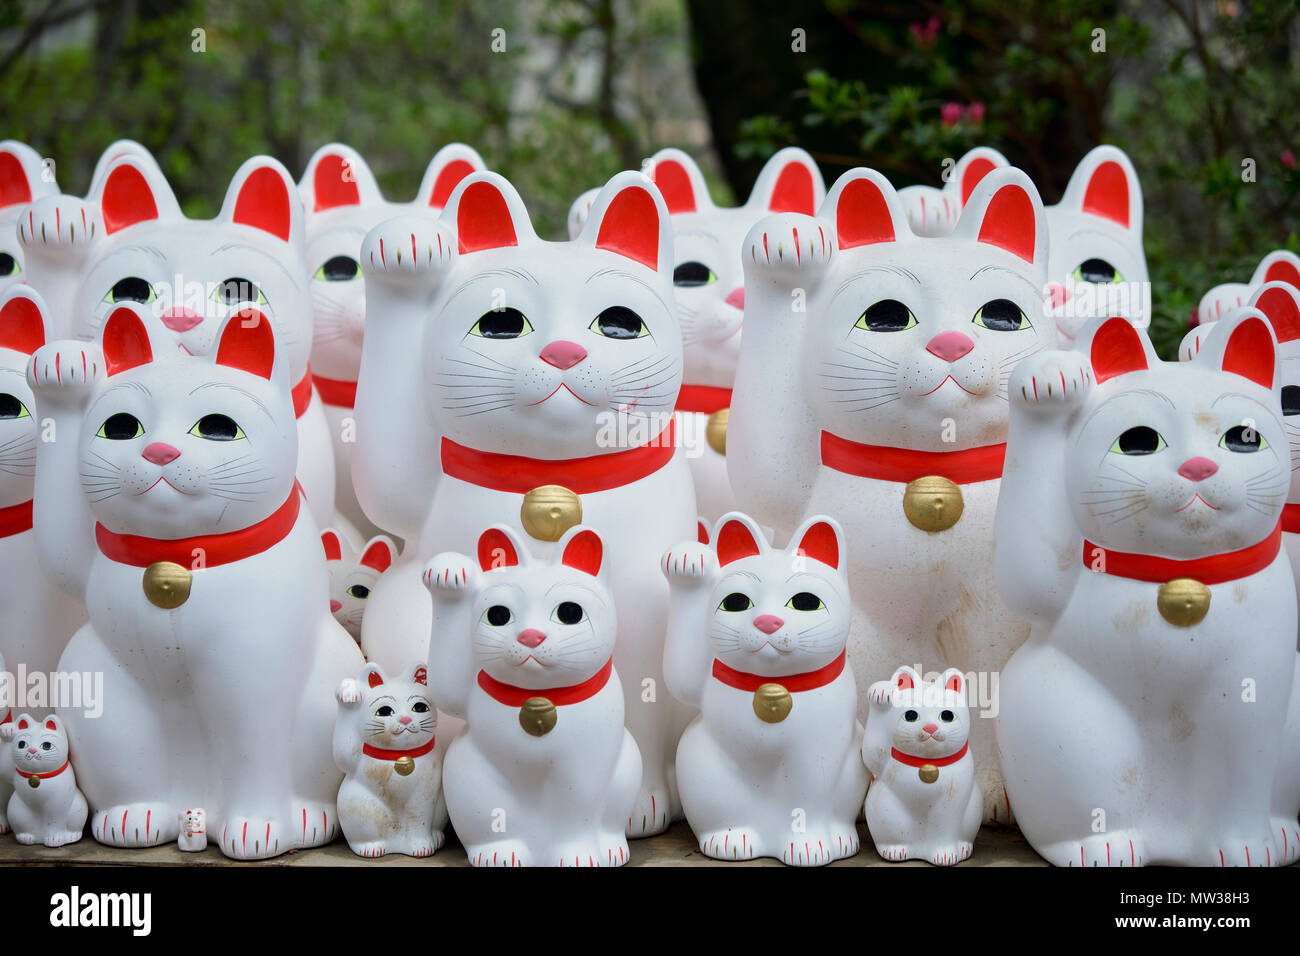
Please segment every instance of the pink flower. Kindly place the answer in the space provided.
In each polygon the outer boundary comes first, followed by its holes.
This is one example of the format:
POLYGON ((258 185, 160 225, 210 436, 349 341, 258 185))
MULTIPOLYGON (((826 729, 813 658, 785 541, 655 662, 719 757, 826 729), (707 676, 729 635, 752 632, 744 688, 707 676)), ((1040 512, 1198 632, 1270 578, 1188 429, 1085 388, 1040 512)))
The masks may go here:
POLYGON ((912 22, 909 27, 911 33, 918 44, 923 47, 932 47, 936 41, 941 27, 940 19, 932 16, 924 25, 919 22, 912 22))
POLYGON ((964 111, 961 104, 954 102, 947 102, 941 108, 941 121, 946 126, 953 126, 957 124, 961 118, 964 111))
POLYGON ((973 102, 966 108, 966 118, 976 125, 982 123, 985 113, 985 105, 981 102, 973 102))
POLYGON ((1290 149, 1286 149, 1281 155, 1281 161, 1284 166, 1289 169, 1294 169, 1296 166, 1296 158, 1294 152, 1290 149))

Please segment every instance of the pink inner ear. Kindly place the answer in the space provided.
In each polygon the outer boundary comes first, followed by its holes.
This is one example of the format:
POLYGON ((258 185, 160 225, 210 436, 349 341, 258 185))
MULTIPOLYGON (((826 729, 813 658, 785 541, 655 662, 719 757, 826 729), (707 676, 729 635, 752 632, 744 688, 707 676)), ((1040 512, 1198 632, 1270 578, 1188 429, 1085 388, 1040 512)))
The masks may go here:
POLYGON ((28 724, 26 720, 20 720, 18 723, 18 729, 23 730, 28 729, 28 724))
POLYGON ((480 566, 483 571, 488 571, 496 568, 514 566, 518 565, 519 561, 514 545, 504 532, 495 528, 490 528, 481 534, 477 547, 477 554, 480 566))
POLYGON ((413 682, 427 686, 427 667, 421 666, 416 668, 413 674, 413 682))
POLYGON ((368 686, 372 688, 382 685, 384 682, 382 677, 376 670, 371 670, 367 676, 368 686))
POLYGON ((1266 271, 1263 282, 1279 281, 1287 283, 1300 288, 1300 272, 1293 263, 1285 260, 1279 260, 1272 263, 1266 271))
POLYGON ((1118 162, 1108 161, 1102 163, 1094 170, 1086 188, 1082 206, 1084 212, 1105 218, 1128 228, 1130 224, 1129 198, 1129 185, 1125 170, 1118 162))
POLYGON ((152 359, 152 353, 146 329, 136 314, 127 308, 119 308, 112 313, 105 324, 102 335, 102 350, 107 375, 112 376, 133 368, 150 363, 152 359))
POLYGON ((18 157, 10 152, 0 153, 0 207, 32 202, 32 196, 29 182, 22 164, 18 157))
POLYGON ((335 532, 327 530, 321 534, 322 543, 327 561, 336 561, 341 560, 341 546, 339 537, 335 532))
POLYGON ((140 222, 158 219, 158 208, 151 189, 143 173, 132 165, 122 165, 112 169, 105 182, 101 203, 101 213, 106 233, 110 234, 140 222))
POLYGON ((1270 288, 1261 292, 1254 306, 1266 315, 1279 342, 1291 341, 1300 338, 1300 309, 1295 296, 1280 288, 1270 288))
POLYGON ((361 558, 360 563, 381 573, 387 570, 392 562, 392 553, 387 543, 383 541, 375 541, 367 547, 361 558))
POLYGON ((56 723, 52 720, 46 720, 45 727, 50 730, 57 730, 58 728, 56 723))
POLYGON ((893 242, 896 238, 888 204, 879 187, 871 180, 863 178, 849 182, 841 192, 837 204, 836 225, 839 244, 842 249, 884 242, 893 242))
POLYGON ((1272 334, 1264 321, 1255 316, 1241 322, 1233 331, 1225 347, 1222 367, 1224 371, 1238 374, 1267 388, 1272 389, 1276 363, 1276 357, 1272 334))
POLYGON ((705 544, 709 544, 709 531, 707 525, 702 521, 697 521, 697 539, 698 543, 705 544))
POLYGON ((963 171, 961 186, 961 201, 964 206, 975 188, 981 180, 996 168, 995 164, 989 158, 979 157, 970 161, 963 171))
POLYGON ((1126 319, 1118 317, 1110 318, 1098 329, 1093 338, 1090 353, 1090 361, 1098 383, 1123 374, 1148 368, 1146 356, 1138 332, 1126 319))
POLYGON ((781 170, 771 196, 768 207, 771 212, 794 212, 812 216, 816 213, 812 174, 805 165, 799 162, 791 162, 781 170))
POLYGON ((240 369, 270 380, 274 362, 274 337, 269 320, 259 311, 252 309, 244 309, 229 319, 222 333, 215 360, 216 364, 240 369))
POLYGON ((670 215, 695 212, 697 207, 691 180, 688 172, 682 164, 674 160, 662 160, 654 164, 652 178, 663 197, 670 215))
POLYGON ((313 211, 317 212, 338 207, 360 205, 359 188, 344 157, 337 154, 328 154, 321 158, 316 167, 313 178, 314 204, 313 211))
POLYGON ((901 673, 897 680, 897 685, 899 689, 906 690, 914 688, 914 683, 909 673, 901 673))
POLYGON ((493 248, 517 246, 518 241, 506 199, 491 182, 480 181, 469 185, 461 195, 457 210, 458 249, 462 254, 493 248))
POLYGON ((956 675, 949 678, 945 686, 946 690, 954 691, 960 693, 962 689, 962 679, 956 675))
POLYGON ((471 163, 463 159, 456 159, 446 164, 439 173, 434 184, 428 206, 440 209, 445 206, 456 186, 465 178, 476 170, 471 163))
POLYGON ((254 170, 242 184, 237 198, 233 218, 234 222, 254 227, 288 241, 291 229, 291 204, 287 185, 277 171, 269 167, 261 167, 254 170))
POLYGON ((611 251, 643 264, 653 270, 658 270, 659 241, 660 226, 658 210, 650 193, 645 189, 638 187, 627 187, 620 191, 609 204, 602 219, 596 242, 596 248, 611 251))
POLYGON ((839 558, 839 548, 837 539, 833 528, 827 522, 818 522, 810 527, 805 533, 799 545, 799 549, 801 553, 833 568, 838 568, 839 558))
POLYGON ((29 355, 44 344, 45 339, 43 318, 39 308, 34 301, 24 296, 18 296, 11 299, 0 308, 0 348, 10 349, 29 355))
POLYGON ((749 528, 740 521, 732 520, 725 523, 718 532, 715 548, 720 565, 724 565, 760 553, 760 548, 749 528))
POLYGON ((566 546, 562 559, 563 564, 594 576, 598 574, 602 560, 603 546, 600 538, 594 531, 584 530, 573 537, 566 546))
POLYGON ((1033 264, 1036 239, 1036 228, 1034 206, 1027 192, 1019 186, 1009 185, 1003 187, 996 192, 985 211, 978 237, 979 242, 993 245, 1006 250, 1028 262, 1033 264))

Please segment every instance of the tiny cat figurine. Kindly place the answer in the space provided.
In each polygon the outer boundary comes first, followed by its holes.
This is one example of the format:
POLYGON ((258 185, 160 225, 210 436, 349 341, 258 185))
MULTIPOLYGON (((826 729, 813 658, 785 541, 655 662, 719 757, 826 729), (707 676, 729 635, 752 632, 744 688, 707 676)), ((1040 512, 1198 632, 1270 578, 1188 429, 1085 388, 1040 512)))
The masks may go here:
POLYGON ((6 816, 18 843, 25 845, 41 843, 51 848, 78 842, 82 837, 88 814, 86 799, 78 788, 75 773, 70 762, 69 740, 59 716, 51 715, 42 719, 23 712, 17 719, 0 725, 0 737, 8 742, 13 771, 11 775, 12 793, 8 800, 6 816))
POLYGON ((970 726, 965 677, 956 669, 945 670, 935 681, 926 682, 915 668, 901 666, 890 680, 874 683, 869 690, 870 709, 860 755, 873 777, 865 802, 866 821, 878 854, 886 860, 924 859, 936 865, 953 865, 970 857, 982 817, 982 800, 968 743, 970 726))
POLYGON ((297 437, 288 363, 277 347, 269 321, 257 309, 233 313, 223 324, 208 355, 187 356, 160 322, 140 305, 118 306, 104 323, 100 343, 59 340, 38 348, 27 370, 40 417, 50 419, 57 440, 39 443, 34 527, 42 563, 84 593, 91 617, 64 649, 58 670, 103 674, 103 715, 59 706, 76 754, 77 775, 94 811, 91 834, 101 843, 139 848, 177 840, 180 809, 200 803, 225 855, 254 860, 331 841, 338 831, 334 803, 340 781, 330 751, 331 690, 363 665, 357 646, 328 613, 328 577, 318 531, 296 482, 297 437))
MULTIPOLYGON (((13 790, 12 775, 2 771, 12 763, 10 740, 4 737, 3 726, 12 722, 14 716, 11 708, 12 700, 0 701, 3 711, 0 715, 0 834, 7 833, 9 829, 5 811, 13 790)), ((0 672, 8 673, 3 655, 0 653, 0 672)))
POLYGON ((1277 249, 1267 254, 1260 262, 1249 281, 1245 283, 1228 282, 1217 285, 1205 293, 1198 305, 1192 326, 1213 323, 1234 310, 1249 304, 1252 295, 1263 285, 1270 282, 1283 282, 1300 289, 1300 256, 1286 249, 1277 249))
POLYGON ((978 182, 994 169, 1012 165, 1001 152, 991 147, 981 146, 969 150, 953 164, 941 188, 924 185, 909 186, 898 190, 898 199, 904 209, 909 226, 916 235, 926 237, 940 237, 950 234, 955 227, 961 212, 978 182))
POLYGON ((474 558, 456 553, 437 554, 423 575, 434 602, 429 678, 443 708, 467 719, 467 729, 447 748, 443 787, 451 821, 473 866, 620 866, 628 860, 626 836, 641 780, 642 760, 633 736, 624 728, 624 696, 613 659, 617 622, 606 565, 617 558, 606 553, 601 536, 583 525, 572 527, 559 540, 552 560, 533 559, 522 537, 505 524, 481 533, 474 558))
POLYGON ((178 816, 179 829, 178 842, 178 850, 185 852, 200 852, 207 848, 206 812, 201 808, 192 808, 182 811, 178 816))
POLYGON ((409 212, 435 217, 445 205, 457 183, 472 172, 487 168, 478 153, 470 147, 456 142, 439 149, 426 169, 420 189, 411 204, 385 200, 368 165, 358 152, 345 144, 330 143, 317 150, 309 161, 298 187, 306 212, 307 263, 311 273, 311 297, 314 316, 311 356, 312 379, 323 403, 334 445, 336 509, 362 534, 372 536, 381 530, 363 514, 353 488, 350 463, 351 429, 355 427, 353 411, 361 361, 365 313, 365 292, 359 258, 364 235, 381 222, 409 212))
POLYGON ((671 585, 670 625, 665 654, 665 677, 672 694, 701 710, 680 739, 676 760, 677 778, 686 817, 705 856, 729 861, 775 856, 788 865, 815 866, 856 855, 860 846, 854 823, 869 781, 857 750, 862 731, 855 718, 857 692, 846 649, 851 613, 843 537, 837 521, 816 515, 795 532, 787 549, 772 548, 759 526, 743 514, 732 513, 721 518, 712 535, 714 546, 685 541, 664 554, 662 568, 671 585))
POLYGON ((388 678, 377 664, 368 664, 358 679, 346 678, 335 692, 339 705, 333 743, 335 761, 345 777, 338 794, 338 811, 343 834, 354 854, 373 859, 392 852, 417 857, 431 856, 444 844, 448 816, 442 794, 442 754, 437 748, 437 713, 428 690, 427 668, 423 663, 410 666, 401 678, 388 678))
POLYGON ((398 555, 398 549, 390 538, 380 535, 366 542, 358 555, 344 535, 338 529, 326 528, 321 535, 330 581, 330 610, 333 616, 360 645, 362 624, 369 596, 382 574, 386 572, 398 555))
POLYGON ((27 144, 12 140, 0 141, 0 293, 15 284, 26 281, 23 252, 18 242, 18 220, 32 202, 45 196, 57 195, 59 190, 53 174, 53 163, 47 165, 41 156, 27 144))
POLYGON ((1300 857, 1300 708, 1297 704, 1296 593, 1279 523, 1290 482, 1291 455, 1282 415, 1276 339, 1267 318, 1254 308, 1224 317, 1190 362, 1161 362, 1144 332, 1118 317, 1085 325, 1074 351, 1046 352, 1025 360, 1010 379, 1011 427, 996 529, 998 587, 1005 601, 1034 620, 1034 632, 1003 669, 996 735, 1005 782, 1020 829, 1037 852, 1054 865, 1284 865, 1300 857))

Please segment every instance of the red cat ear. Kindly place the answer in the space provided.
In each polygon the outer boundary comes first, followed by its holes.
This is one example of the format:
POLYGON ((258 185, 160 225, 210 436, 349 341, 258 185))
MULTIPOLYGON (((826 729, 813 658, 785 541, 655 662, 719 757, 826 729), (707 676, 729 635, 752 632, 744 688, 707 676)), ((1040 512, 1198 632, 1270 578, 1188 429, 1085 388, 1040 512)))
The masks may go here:
POLYGON ((697 539, 698 543, 705 544, 709 544, 709 530, 706 524, 703 520, 697 520, 697 539))
POLYGON ((231 221, 264 231, 287 242, 291 236, 293 223, 292 184, 277 162, 273 166, 269 160, 266 165, 256 165, 250 170, 241 169, 236 175, 237 192, 231 221))
POLYGON ((820 562, 832 568, 838 569, 840 553, 839 535, 834 527, 826 521, 817 521, 807 527, 798 541, 797 552, 820 562))
POLYGON ((1222 363, 1223 371, 1240 375, 1268 389, 1272 389, 1276 368, 1276 349, 1274 337, 1267 323, 1256 315, 1241 320, 1232 330, 1224 348, 1222 363))
POLYGON ((313 211, 318 212, 334 208, 348 206, 357 206, 361 204, 360 192, 352 166, 343 155, 336 153, 328 153, 318 159, 312 176, 313 211))
POLYGON ((960 673, 954 672, 950 672, 945 683, 945 690, 958 693, 962 693, 964 688, 964 678, 960 673))
POLYGON ((456 185, 467 176, 477 170, 468 160, 456 159, 446 164, 438 173, 432 189, 428 205, 434 208, 440 209, 444 207, 456 185))
POLYGON ((640 263, 658 272, 661 223, 658 208, 650 191, 639 186, 629 186, 619 191, 608 204, 601 219, 595 247, 613 252, 640 263))
POLYGON ((385 683, 383 672, 377 665, 372 664, 367 666, 365 673, 368 686, 372 688, 379 686, 385 683))
POLYGON ((158 204, 153 191, 144 173, 128 161, 110 169, 104 184, 101 200, 101 214, 106 234, 111 234, 138 223, 159 219, 158 204))
POLYGON ((720 565, 725 565, 735 561, 761 553, 760 546, 755 534, 746 523, 737 519, 729 519, 717 530, 715 550, 720 565))
POLYGON ((1081 211, 1110 220, 1128 228, 1130 224, 1130 201, 1128 177, 1123 167, 1116 161, 1108 161, 1100 164, 1093 170, 1088 180, 1081 211))
POLYGON ((480 535, 477 547, 477 554, 481 570, 487 571, 499 568, 517 566, 519 562, 519 557, 512 540, 500 528, 489 528, 480 535))
POLYGON ((18 729, 23 730, 28 729, 28 723, 26 719, 20 719, 18 723, 18 729))
POLYGON ((697 212, 697 204, 691 175, 682 162, 671 158, 667 158, 653 162, 651 178, 660 191, 670 215, 697 212))
POLYGON ((841 250, 864 245, 896 241, 896 234, 893 218, 889 204, 880 185, 870 178, 864 177, 848 181, 839 192, 835 203, 837 236, 841 250))
POLYGON ((1252 298, 1251 305, 1265 315, 1272 327, 1278 341, 1285 342, 1300 339, 1300 288, 1284 282, 1271 282, 1259 289, 1252 298))
POLYGON ((32 190, 21 159, 8 149, 0 151, 0 207, 28 203, 32 202, 32 190))
POLYGON ((274 337, 269 320, 259 310, 249 308, 231 315, 220 332, 215 364, 239 369, 269 380, 272 374, 275 352, 274 337))
POLYGON ((1300 289, 1300 257, 1283 249, 1265 256, 1263 282, 1285 282, 1300 289))
POLYGON ((0 307, 0 348, 9 349, 30 355, 45 343, 44 321, 40 305, 18 286, 15 291, 0 307))
POLYGON ((911 673, 906 670, 901 670, 896 672, 895 679, 897 688, 901 690, 907 690, 914 689, 915 683, 911 673))
POLYGON ((321 538, 324 551, 327 561, 338 561, 342 559, 341 539, 340 535, 334 529, 327 529, 321 532, 321 538))
POLYGON ((56 720, 53 718, 49 718, 45 723, 45 728, 51 730, 56 731, 59 729, 56 720))
POLYGON ((562 564, 595 576, 599 573, 603 555, 603 544, 598 534, 590 529, 582 529, 569 538, 563 549, 562 564))
POLYGON ((960 190, 962 206, 964 206, 977 185, 992 171, 1002 165, 1006 165, 1005 161, 999 164, 991 155, 992 150, 985 152, 980 152, 976 155, 967 154, 970 158, 963 157, 964 163, 959 161, 960 190))
POLYGON ((486 164, 476 150, 462 143, 450 143, 438 150, 427 166, 415 201, 415 205, 424 205, 439 211, 448 204, 455 189, 464 179, 473 173, 486 169, 486 164))
POLYGON ((107 377, 153 362, 152 351, 146 328, 138 315, 129 307, 120 307, 112 313, 104 326, 102 336, 102 349, 107 377))
POLYGON ((456 222, 459 252, 469 253, 486 249, 517 246, 518 240, 514 224, 506 198, 493 182, 480 180, 469 184, 460 195, 456 211, 456 222))
POLYGON ((385 537, 377 537, 367 543, 360 560, 360 564, 382 573, 390 567, 395 557, 393 542, 385 537))
POLYGON ((978 233, 979 242, 993 245, 1011 252, 1027 262, 1034 263, 1036 240, 1036 215, 1034 203, 1027 191, 1017 184, 1010 184, 999 188, 987 204, 978 233))
POLYGON ((773 213, 790 212, 813 216, 824 197, 825 190, 820 171, 812 157, 799 147, 788 147, 777 152, 768 160, 759 174, 750 196, 745 205, 752 210, 765 210, 773 213))
POLYGON ((411 682, 427 686, 427 667, 423 665, 417 665, 413 671, 411 677, 411 682))
POLYGON ((1096 380, 1099 384, 1113 377, 1148 368, 1147 357, 1139 334, 1130 322, 1120 317, 1112 317, 1099 326, 1091 339, 1090 360, 1096 380))

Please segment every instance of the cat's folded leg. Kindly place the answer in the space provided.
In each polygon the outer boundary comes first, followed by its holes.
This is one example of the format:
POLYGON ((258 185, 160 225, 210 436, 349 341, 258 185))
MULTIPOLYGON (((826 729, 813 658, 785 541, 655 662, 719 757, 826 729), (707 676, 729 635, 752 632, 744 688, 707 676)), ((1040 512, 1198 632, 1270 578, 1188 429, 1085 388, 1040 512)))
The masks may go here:
POLYGON ((471 730, 456 740, 448 750, 443 771, 443 792, 452 823, 472 866, 505 867, 533 865, 532 855, 524 839, 513 835, 531 832, 523 817, 527 810, 516 807, 509 782, 477 746, 471 730))

